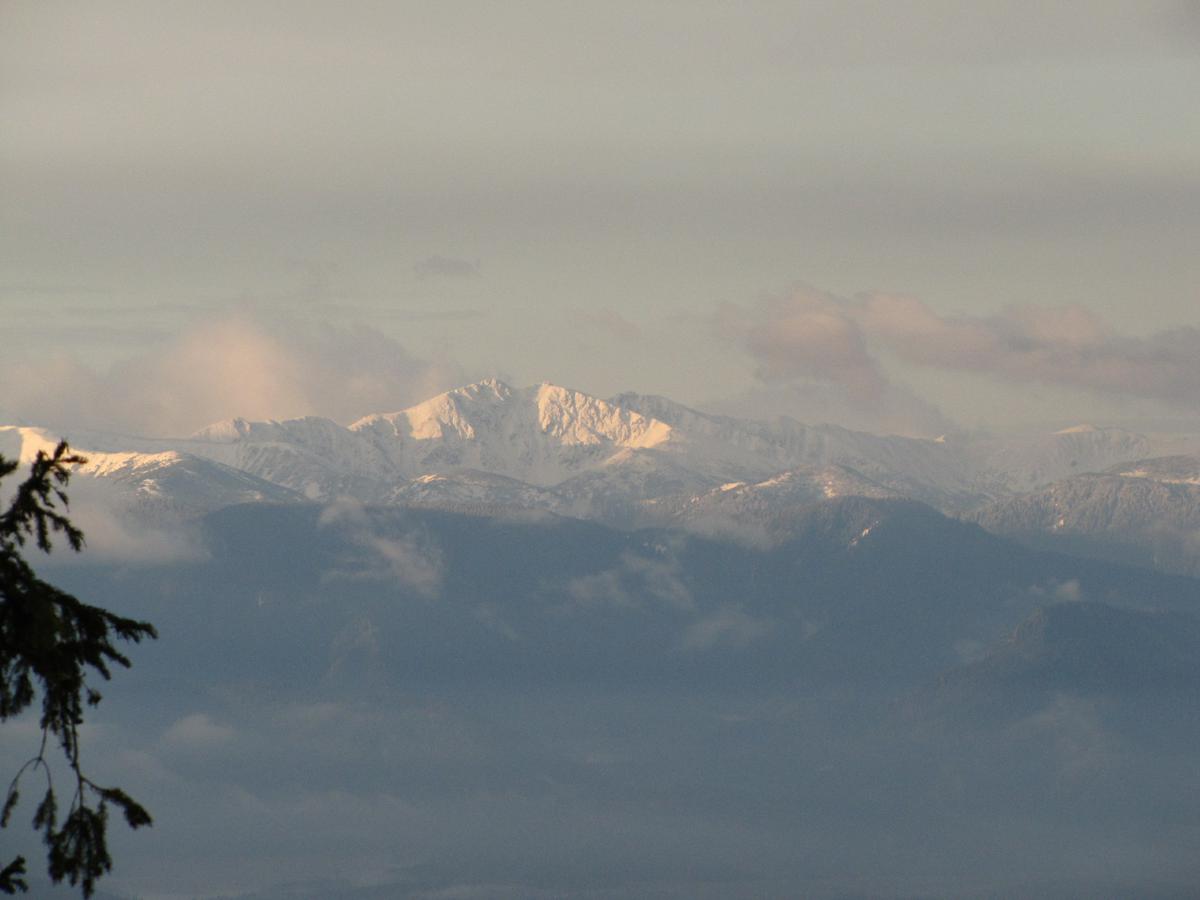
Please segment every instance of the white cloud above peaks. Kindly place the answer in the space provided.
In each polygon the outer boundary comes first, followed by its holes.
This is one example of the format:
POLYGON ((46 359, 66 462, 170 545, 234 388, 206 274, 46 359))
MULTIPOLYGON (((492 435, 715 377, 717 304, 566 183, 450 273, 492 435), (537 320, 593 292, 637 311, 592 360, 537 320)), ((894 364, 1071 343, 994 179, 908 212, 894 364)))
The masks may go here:
POLYGON ((0 364, 6 390, 0 412, 11 421, 71 429, 89 428, 163 436, 187 435, 215 421, 236 417, 257 419, 320 415, 345 423, 368 413, 402 408, 456 384, 462 378, 455 364, 418 358, 382 332, 362 325, 336 326, 234 313, 197 322, 167 340, 120 361, 106 371, 97 371, 64 354, 32 366, 28 362, 0 364))

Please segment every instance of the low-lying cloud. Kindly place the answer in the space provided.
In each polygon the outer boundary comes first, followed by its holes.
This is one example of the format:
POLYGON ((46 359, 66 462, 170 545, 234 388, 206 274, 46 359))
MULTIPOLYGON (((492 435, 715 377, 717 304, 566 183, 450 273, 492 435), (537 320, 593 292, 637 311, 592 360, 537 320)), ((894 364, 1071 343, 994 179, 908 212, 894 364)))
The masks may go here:
POLYGON ((445 568, 442 552, 429 535, 417 530, 396 530, 372 518, 371 511, 356 499, 343 497, 335 500, 323 509, 319 518, 319 526, 338 528, 364 555, 355 560, 352 568, 331 573, 333 578, 392 582, 425 598, 435 598, 441 589, 445 568))
POLYGON ((640 608, 648 604, 657 605, 678 611, 693 609, 694 603, 691 592, 682 577, 682 568, 678 560, 672 556, 665 559, 651 559, 631 553, 624 553, 616 567, 573 579, 565 587, 573 605, 579 608, 615 607, 620 608, 640 608))
POLYGON ((770 624, 765 620, 749 615, 738 605, 730 604, 719 608, 688 626, 683 636, 683 648, 687 650, 705 650, 720 645, 727 645, 741 650, 754 641, 767 635, 770 631, 770 624))
POLYGON ((162 739, 168 746, 208 750, 231 741, 236 733, 231 727, 214 722, 209 716, 203 713, 193 713, 178 720, 165 731, 162 739))
POLYGON ((169 515, 148 517, 133 496, 116 485, 101 479, 78 475, 71 480, 69 518, 85 534, 85 544, 79 555, 66 552, 60 544, 53 556, 54 564, 61 565, 100 563, 118 563, 131 566, 158 566, 199 561, 208 556, 199 530, 182 519, 169 515))

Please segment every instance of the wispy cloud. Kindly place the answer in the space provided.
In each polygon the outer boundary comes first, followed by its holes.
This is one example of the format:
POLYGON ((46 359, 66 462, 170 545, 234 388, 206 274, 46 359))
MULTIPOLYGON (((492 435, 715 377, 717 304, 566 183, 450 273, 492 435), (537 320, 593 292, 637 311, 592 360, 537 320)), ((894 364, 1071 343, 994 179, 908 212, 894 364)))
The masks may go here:
POLYGON ((740 649, 767 635, 772 629, 767 621, 749 615, 738 605, 723 606, 699 619, 686 628, 682 641, 683 649, 701 651, 720 645, 726 645, 740 649))
POLYGON ((209 749, 227 743, 233 739, 235 732, 233 728, 219 724, 203 713, 195 713, 186 716, 177 721, 166 730, 163 736, 163 741, 170 746, 198 749, 209 749))
POLYGON ((677 610, 690 610, 693 606, 693 598, 682 577, 682 568, 676 558, 652 559, 625 552, 615 567, 570 580, 566 591, 576 609, 608 606, 638 608, 650 603, 677 610))
POLYGON ((191 525, 166 519, 147 518, 132 496, 106 480, 85 477, 75 477, 69 487, 71 520, 85 533, 85 545, 80 554, 56 553, 54 559, 57 565, 120 563, 125 566, 154 566, 196 561, 205 558, 207 554, 201 535, 191 525))
POLYGON ((421 531, 397 529, 391 524, 378 521, 360 501, 342 497, 324 507, 319 517, 321 527, 333 527, 341 529, 357 547, 364 551, 364 557, 356 560, 351 568, 330 573, 332 578, 392 581, 422 597, 431 598, 439 593, 444 575, 443 555, 430 536, 421 531))

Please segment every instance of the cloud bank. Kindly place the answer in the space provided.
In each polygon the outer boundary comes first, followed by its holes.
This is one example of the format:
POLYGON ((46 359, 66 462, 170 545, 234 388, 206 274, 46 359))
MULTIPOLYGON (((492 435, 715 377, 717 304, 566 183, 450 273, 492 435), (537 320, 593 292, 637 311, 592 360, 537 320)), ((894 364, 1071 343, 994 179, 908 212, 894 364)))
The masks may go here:
POLYGON ((164 436, 186 435, 215 421, 239 416, 252 419, 321 415, 346 423, 366 413, 402 408, 461 382, 462 374, 454 363, 418 358, 380 331, 364 326, 307 325, 284 319, 267 320, 247 315, 232 315, 199 323, 171 339, 100 372, 64 354, 47 360, 0 363, 0 380, 5 386, 0 412, 6 421, 69 429, 92 428, 164 436))
POLYGON ((932 404, 889 378, 873 349, 869 331, 863 327, 856 303, 806 286, 785 295, 762 298, 756 305, 723 304, 712 319, 717 336, 739 347, 753 359, 758 386, 706 405, 710 411, 728 415, 768 419, 784 414, 806 422, 829 422, 856 429, 919 436, 934 436, 951 430, 956 426, 932 404))
POLYGON ((1141 338, 1116 334, 1098 315, 1078 305, 1049 308, 1013 305, 990 317, 940 316, 919 300, 885 294, 875 294, 843 302, 867 336, 908 362, 942 369, 986 373, 1011 382, 1032 382, 1083 389, 1094 392, 1157 400, 1189 409, 1200 409, 1200 329, 1190 326, 1173 327, 1141 338))
POLYGON ((882 359, 889 357, 914 366, 984 375, 1011 385, 1032 383, 1081 390, 1101 396, 1154 400, 1188 411, 1200 411, 1200 327, 1179 326, 1141 337, 1117 334, 1099 315, 1079 305, 1040 307, 1014 304, 991 316, 950 316, 940 314, 918 299, 889 293, 867 293, 848 298, 805 287, 749 305, 725 304, 713 318, 717 333, 749 355, 762 389, 735 400, 750 407, 764 390, 786 408, 806 399, 810 408, 823 398, 845 403, 859 414, 916 431, 939 429, 940 413, 889 377, 882 359))

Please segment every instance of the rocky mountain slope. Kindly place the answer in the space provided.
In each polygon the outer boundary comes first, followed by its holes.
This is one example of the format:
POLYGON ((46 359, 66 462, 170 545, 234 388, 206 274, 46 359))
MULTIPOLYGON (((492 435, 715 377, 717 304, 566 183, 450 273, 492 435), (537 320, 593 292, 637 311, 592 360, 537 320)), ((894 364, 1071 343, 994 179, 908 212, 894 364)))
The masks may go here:
POLYGON ((1200 574, 1200 456, 1174 456, 1140 460, 1096 473, 1083 474, 1057 481, 1031 493, 992 502, 969 517, 989 530, 1033 544, 1103 558, 1113 558, 1187 574, 1200 574))

